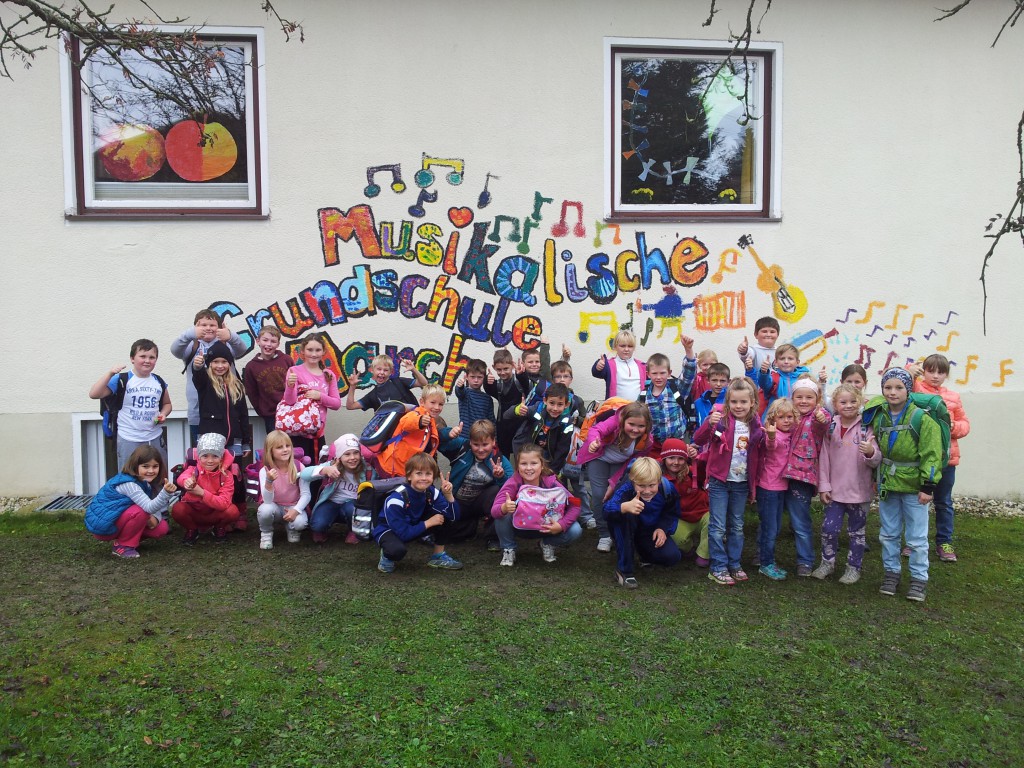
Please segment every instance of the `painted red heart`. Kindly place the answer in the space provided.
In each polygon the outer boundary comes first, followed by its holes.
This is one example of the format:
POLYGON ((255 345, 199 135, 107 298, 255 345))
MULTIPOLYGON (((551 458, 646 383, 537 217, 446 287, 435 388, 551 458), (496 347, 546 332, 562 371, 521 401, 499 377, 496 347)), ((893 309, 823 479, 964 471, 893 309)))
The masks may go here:
POLYGON ((456 228, 463 228, 472 222, 474 218, 473 211, 468 207, 451 207, 448 211, 448 215, 449 219, 456 228))

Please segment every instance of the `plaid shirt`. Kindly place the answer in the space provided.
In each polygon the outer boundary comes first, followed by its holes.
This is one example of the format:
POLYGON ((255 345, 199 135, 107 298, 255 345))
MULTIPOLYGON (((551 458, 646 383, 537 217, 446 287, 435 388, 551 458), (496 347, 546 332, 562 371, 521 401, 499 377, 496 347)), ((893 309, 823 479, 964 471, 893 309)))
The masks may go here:
POLYGON ((650 382, 646 383, 644 400, 650 411, 652 419, 652 436, 659 444, 670 437, 685 439, 687 422, 687 417, 681 405, 689 394, 696 372, 696 360, 685 360, 681 377, 669 379, 662 393, 658 396, 652 395, 652 386, 650 382), (679 402, 674 398, 673 385, 677 388, 680 394, 679 402))

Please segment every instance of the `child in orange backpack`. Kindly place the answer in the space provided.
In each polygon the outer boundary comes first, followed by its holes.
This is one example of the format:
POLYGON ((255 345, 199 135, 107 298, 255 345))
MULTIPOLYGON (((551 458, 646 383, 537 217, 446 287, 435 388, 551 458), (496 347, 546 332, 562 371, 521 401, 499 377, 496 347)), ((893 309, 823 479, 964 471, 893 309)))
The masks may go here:
MULTIPOLYGON (((435 457, 439 443, 439 437, 437 423, 446 402, 446 396, 443 388, 437 385, 428 385, 422 388, 419 406, 403 415, 395 429, 395 435, 382 451, 379 460, 379 467, 384 477, 400 477, 405 475, 405 464, 410 457, 418 453, 425 453, 431 457, 435 457)), ((449 438, 457 437, 462 432, 460 424, 449 432, 449 438)))

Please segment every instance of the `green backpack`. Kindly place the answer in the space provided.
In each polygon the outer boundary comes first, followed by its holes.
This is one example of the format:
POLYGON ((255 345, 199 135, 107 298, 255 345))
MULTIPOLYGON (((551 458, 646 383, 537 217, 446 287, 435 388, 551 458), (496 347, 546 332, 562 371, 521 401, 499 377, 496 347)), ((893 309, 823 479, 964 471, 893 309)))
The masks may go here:
MULTIPOLYGON (((919 442, 922 420, 927 415, 939 426, 942 452, 941 459, 941 467, 948 465, 951 440, 951 419, 948 409, 940 395, 923 393, 910 393, 909 400, 917 408, 912 412, 909 423, 881 430, 887 434, 910 428, 915 440, 919 442)), ((870 426, 879 408, 889 408, 884 396, 876 396, 865 405, 862 419, 863 425, 870 426)))

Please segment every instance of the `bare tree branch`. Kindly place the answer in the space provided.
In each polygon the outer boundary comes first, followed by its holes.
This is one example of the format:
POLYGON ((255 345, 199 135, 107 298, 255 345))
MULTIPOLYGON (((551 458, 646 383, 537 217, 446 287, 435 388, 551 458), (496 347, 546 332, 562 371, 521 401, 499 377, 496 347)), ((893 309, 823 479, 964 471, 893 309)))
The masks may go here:
MULTIPOLYGON (((1014 0, 1014 6, 1001 26, 991 45, 993 48, 997 44, 1003 32, 1008 26, 1013 27, 1024 13, 1024 0, 1014 0)), ((935 19, 935 21, 943 21, 959 13, 971 4, 974 0, 964 0, 955 7, 947 10, 940 9, 942 15, 935 19)))
MULTIPOLYGON (((729 39, 733 46, 720 63, 711 73, 701 97, 702 99, 707 96, 719 75, 724 71, 736 73, 736 64, 735 57, 739 56, 742 61, 744 73, 744 91, 742 99, 744 113, 739 122, 743 126, 751 120, 759 119, 759 115, 752 115, 750 97, 750 86, 748 54, 754 32, 753 16, 758 0, 748 0, 744 29, 738 34, 733 33, 730 28, 729 39)), ((755 31, 760 35, 762 22, 772 6, 772 0, 765 0, 765 7, 758 20, 755 31)), ((702 26, 709 27, 718 11, 716 7, 716 0, 710 0, 710 13, 702 26)))

